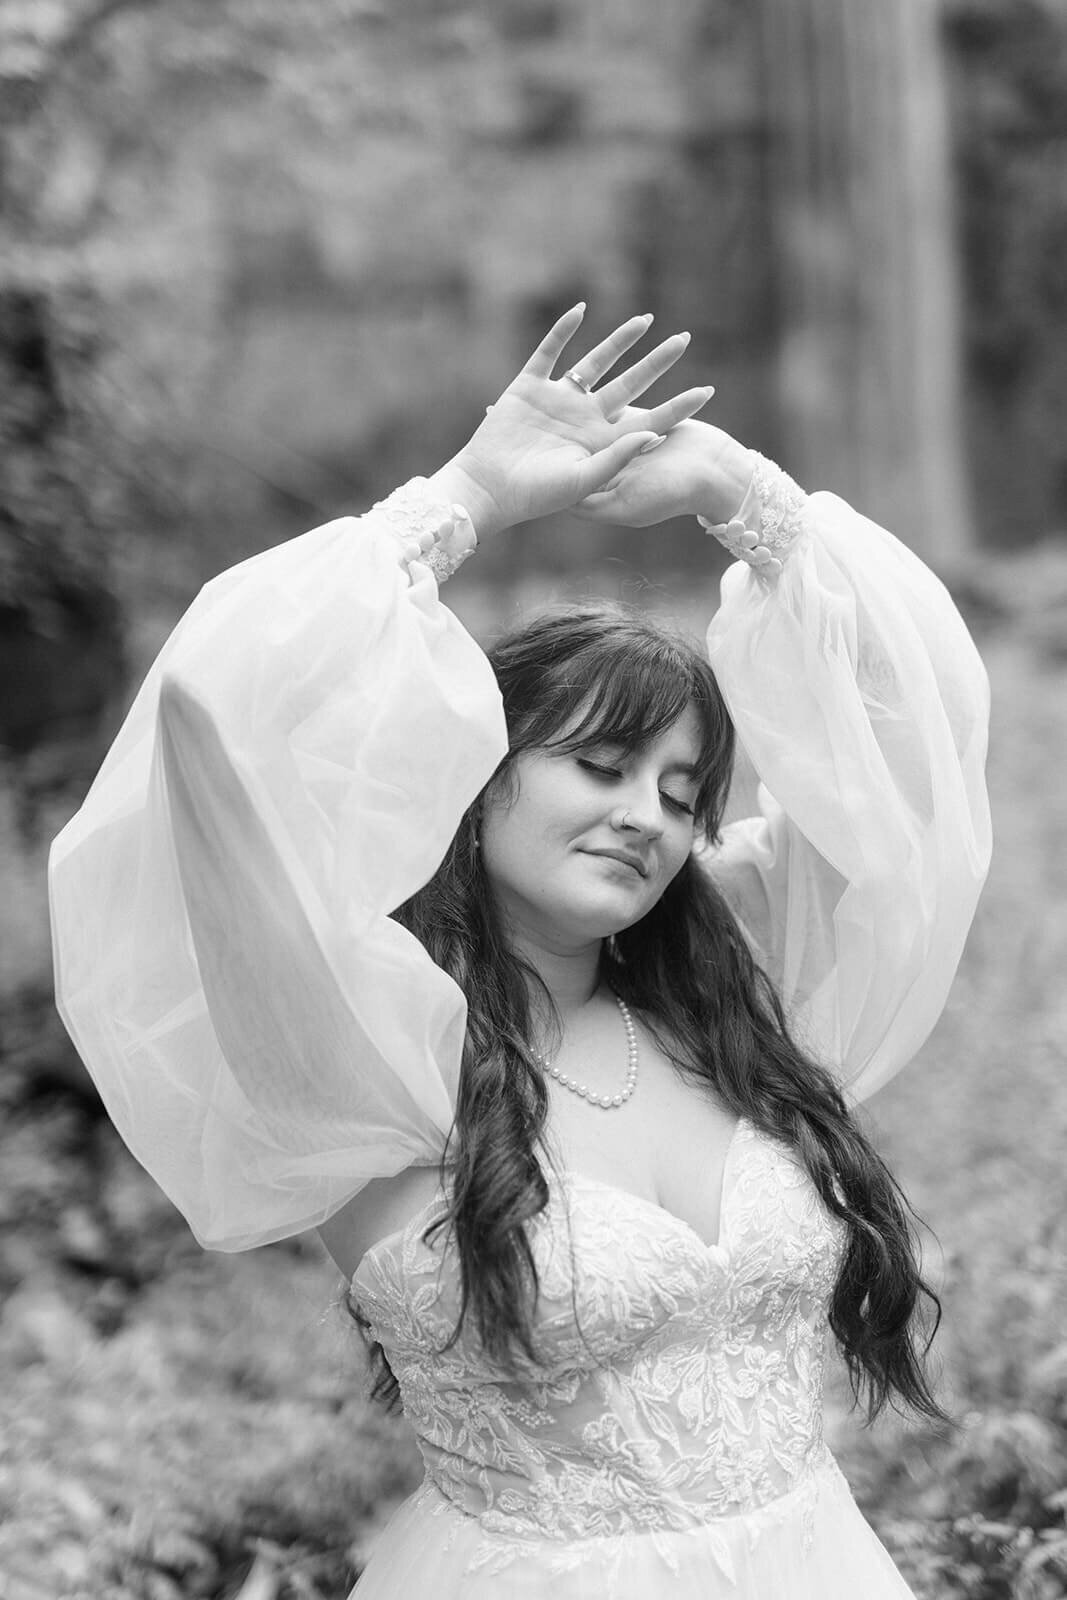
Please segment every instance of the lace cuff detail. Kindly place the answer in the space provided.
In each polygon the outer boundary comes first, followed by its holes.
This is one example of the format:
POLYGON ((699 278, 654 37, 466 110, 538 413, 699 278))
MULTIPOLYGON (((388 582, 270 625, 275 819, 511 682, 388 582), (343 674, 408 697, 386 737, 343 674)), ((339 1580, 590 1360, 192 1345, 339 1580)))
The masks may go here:
POLYGON ((469 513, 462 505, 435 499, 425 478, 416 476, 395 490, 384 500, 376 503, 372 510, 380 514, 397 545, 403 566, 408 570, 414 561, 430 569, 439 584, 447 580, 476 549, 477 539, 469 513))
POLYGON ((733 555, 749 564, 761 577, 770 580, 778 576, 791 549, 803 531, 803 515, 807 497, 794 480, 769 458, 756 454, 752 480, 737 515, 726 524, 714 524, 700 515, 697 521, 733 555))

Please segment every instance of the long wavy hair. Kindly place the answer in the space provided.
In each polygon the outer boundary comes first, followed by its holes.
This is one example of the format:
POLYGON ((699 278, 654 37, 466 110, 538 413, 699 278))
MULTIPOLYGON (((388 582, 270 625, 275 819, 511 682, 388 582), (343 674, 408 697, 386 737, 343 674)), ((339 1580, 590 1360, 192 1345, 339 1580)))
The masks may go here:
MULTIPOLYGON (((536 748, 574 752, 605 743, 638 750, 667 730, 689 706, 698 713, 701 735, 695 812, 698 835, 717 841, 733 770, 734 730, 710 665, 687 640, 618 605, 585 603, 549 611, 502 639, 489 654, 503 696, 509 752, 463 820, 433 879, 393 913, 465 992, 468 1015, 455 1120, 440 1168, 449 1210, 424 1235, 449 1226, 458 1254, 461 1294, 457 1325, 443 1349, 451 1348, 471 1316, 486 1353, 509 1375, 538 1360, 534 1323, 539 1278, 525 1225, 546 1207, 550 1193, 541 1162, 548 1104, 544 1073, 531 1048, 532 992, 549 999, 535 971, 511 948, 477 845, 484 805, 514 796, 517 758, 536 748)), ((942 1314, 939 1299, 921 1276, 913 1213, 893 1176, 857 1125, 831 1072, 802 1051, 791 1035, 781 1002, 707 870, 692 856, 642 920, 603 943, 600 979, 637 1012, 679 1072, 710 1090, 720 1105, 794 1148, 829 1212, 846 1224, 846 1239, 828 1318, 846 1363, 854 1396, 871 1421, 888 1404, 946 1421, 927 1380, 925 1359, 942 1314)), ((372 1351, 377 1376, 371 1394, 393 1408, 400 1393, 384 1352, 350 1294, 349 1307, 372 1351)))

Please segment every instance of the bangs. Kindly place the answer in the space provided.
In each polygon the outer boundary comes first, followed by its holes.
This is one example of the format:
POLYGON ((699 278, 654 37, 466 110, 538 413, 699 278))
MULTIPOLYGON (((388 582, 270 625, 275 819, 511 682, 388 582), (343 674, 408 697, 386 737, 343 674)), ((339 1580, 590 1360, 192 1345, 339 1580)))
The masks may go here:
POLYGON ((500 688, 508 728, 509 752, 496 775, 504 779, 517 756, 535 748, 572 754, 608 744, 639 752, 665 734, 691 706, 698 720, 699 747, 695 759, 695 820, 708 840, 716 839, 732 775, 734 744, 733 726, 709 661, 691 641, 614 602, 586 602, 551 609, 500 640, 488 655, 500 688))
POLYGON ((550 691, 526 731, 523 743, 574 754, 605 745, 617 745, 628 751, 644 749, 672 727, 691 705, 699 722, 700 747, 696 756, 697 819, 710 835, 717 832, 723 799, 723 776, 732 769, 733 731, 709 666, 662 637, 635 639, 631 637, 618 648, 605 650, 603 639, 595 651, 572 658, 551 675, 550 691))
POLYGON ((618 744, 627 749, 641 749, 655 740, 677 721, 693 697, 694 686, 690 674, 679 671, 680 663, 651 659, 635 661, 631 650, 605 672, 603 662, 596 663, 595 674, 578 675, 571 668, 550 713, 553 725, 566 731, 544 739, 546 747, 572 752, 607 743, 618 744))

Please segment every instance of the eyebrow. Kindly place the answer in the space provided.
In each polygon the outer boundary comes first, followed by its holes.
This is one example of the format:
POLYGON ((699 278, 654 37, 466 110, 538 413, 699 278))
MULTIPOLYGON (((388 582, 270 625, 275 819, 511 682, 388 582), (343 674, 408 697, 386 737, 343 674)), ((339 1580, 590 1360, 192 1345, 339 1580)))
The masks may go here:
MULTIPOLYGON (((565 741, 560 745, 561 752, 573 754, 582 749, 595 749, 599 746, 611 748, 613 745, 625 751, 626 746, 623 741, 608 734, 594 734, 580 740, 575 746, 568 748, 570 741, 565 741)), ((678 761, 670 763, 663 770, 664 775, 679 775, 690 781, 699 781, 700 773, 700 765, 678 761)))

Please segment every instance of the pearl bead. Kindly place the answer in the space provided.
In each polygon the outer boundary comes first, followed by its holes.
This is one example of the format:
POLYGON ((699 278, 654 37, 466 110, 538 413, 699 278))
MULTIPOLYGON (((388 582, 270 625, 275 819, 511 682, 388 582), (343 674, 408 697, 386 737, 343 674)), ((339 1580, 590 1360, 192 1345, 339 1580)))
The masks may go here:
POLYGON ((535 1060, 562 1086, 584 1098, 590 1104, 602 1109, 613 1109, 625 1103, 632 1095, 636 1084, 638 1065, 638 1044, 636 1030, 630 1011, 620 996, 615 996, 625 1027, 628 1047, 628 1066, 626 1082, 623 1092, 612 1096, 601 1096, 591 1091, 587 1084, 574 1081, 547 1060, 543 1055, 535 1053, 535 1060))

